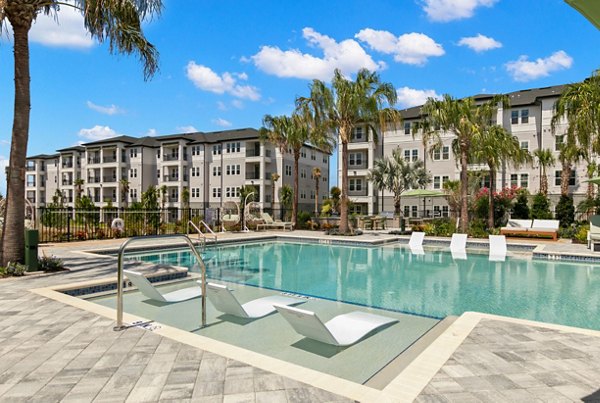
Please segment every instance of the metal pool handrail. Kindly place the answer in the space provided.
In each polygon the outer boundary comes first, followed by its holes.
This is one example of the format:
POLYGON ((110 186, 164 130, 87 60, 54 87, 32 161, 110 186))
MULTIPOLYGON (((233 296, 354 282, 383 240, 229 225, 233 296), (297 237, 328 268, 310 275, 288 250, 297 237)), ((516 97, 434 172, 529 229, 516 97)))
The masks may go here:
POLYGON ((197 232, 199 241, 201 238, 202 240, 202 251, 204 251, 206 246, 206 237, 204 233, 192 222, 194 221, 189 220, 187 226, 187 235, 189 238, 190 230, 190 224, 197 232))
POLYGON ((201 327, 206 327, 206 267, 202 258, 195 247, 193 243, 187 235, 183 234, 170 234, 168 235, 159 235, 139 237, 133 237, 125 241, 121 246, 118 253, 117 282, 117 323, 114 329, 114 331, 123 330, 128 327, 123 325, 123 255, 127 246, 135 241, 153 239, 180 238, 184 239, 194 254, 201 269, 201 289, 202 293, 201 298, 201 327))

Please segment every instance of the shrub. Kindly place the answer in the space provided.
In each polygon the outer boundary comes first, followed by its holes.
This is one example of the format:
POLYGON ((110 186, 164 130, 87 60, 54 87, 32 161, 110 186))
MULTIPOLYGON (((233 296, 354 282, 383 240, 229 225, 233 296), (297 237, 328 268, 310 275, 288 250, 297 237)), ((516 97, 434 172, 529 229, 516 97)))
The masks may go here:
POLYGON ((589 225, 587 222, 586 224, 580 225, 575 231, 572 239, 580 243, 587 243, 587 234, 589 230, 589 225))
POLYGON ((527 190, 523 189, 518 191, 515 203, 513 207, 511 217, 515 219, 526 219, 530 218, 530 209, 528 205, 528 194, 527 190))
POLYGON ((550 210, 550 203, 547 197, 542 193, 538 193, 534 196, 531 211, 531 219, 551 219, 553 218, 552 214, 550 210))
POLYGON ((15 276, 23 276, 26 270, 26 266, 23 265, 19 263, 15 263, 9 262, 7 266, 4 271, 5 271, 6 275, 15 276))
POLYGON ((566 228, 570 226, 574 221, 575 210, 572 197, 564 195, 561 195, 558 203, 556 209, 556 217, 560 222, 560 227, 566 228))
MULTIPOLYGON (((501 191, 494 193, 494 226, 499 227, 503 225, 508 212, 510 211, 514 200, 519 189, 515 187, 505 187, 501 191)), ((476 218, 481 219, 487 222, 489 211, 489 188, 482 188, 474 197, 472 208, 474 214, 476 218)))
POLYGON ((302 229, 310 229, 310 226, 308 225, 308 221, 310 221, 311 215, 310 213, 303 211, 299 211, 297 215, 297 228, 302 229))
POLYGON ((443 236, 448 237, 452 235, 455 231, 455 223, 453 219, 447 218, 441 218, 439 219, 435 219, 427 226, 425 231, 427 235, 438 236, 443 236))
POLYGON ((486 221, 482 219, 475 219, 470 222, 468 230, 468 235, 475 238, 485 238, 488 236, 488 232, 486 230, 486 221))
POLYGON ((62 260, 54 256, 48 257, 44 255, 38 259, 39 269, 46 272, 52 272, 64 270, 64 264, 62 260))

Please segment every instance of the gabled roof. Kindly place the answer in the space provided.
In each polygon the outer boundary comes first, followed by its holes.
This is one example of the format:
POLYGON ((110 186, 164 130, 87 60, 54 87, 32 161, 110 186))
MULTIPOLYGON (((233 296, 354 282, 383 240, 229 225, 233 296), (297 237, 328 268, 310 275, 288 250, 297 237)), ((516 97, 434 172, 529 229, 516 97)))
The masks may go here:
POLYGON ((26 158, 27 160, 42 159, 51 159, 56 158, 60 156, 60 154, 50 154, 52 155, 44 154, 40 154, 32 156, 26 158))
POLYGON ((105 144, 118 143, 118 142, 130 144, 133 143, 138 140, 138 138, 130 136, 124 135, 120 135, 122 136, 118 136, 100 140, 83 144, 83 146, 87 147, 92 146, 99 146, 105 144))
POLYGON ((56 150, 61 153, 64 152, 74 151, 83 152, 85 151, 85 147, 78 145, 77 146, 67 147, 67 148, 56 150))
POLYGON ((508 98, 509 96, 511 106, 515 106, 530 105, 535 104, 540 98, 553 97, 558 97, 563 91, 566 85, 560 85, 552 86, 530 89, 526 89, 513 92, 507 94, 508 98))

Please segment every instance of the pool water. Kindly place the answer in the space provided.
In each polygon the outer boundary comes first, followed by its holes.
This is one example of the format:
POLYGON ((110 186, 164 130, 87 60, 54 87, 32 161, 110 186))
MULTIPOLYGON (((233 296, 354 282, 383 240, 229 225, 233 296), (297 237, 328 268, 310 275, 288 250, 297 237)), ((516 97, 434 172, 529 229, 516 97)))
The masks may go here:
MULTIPOLYGON (((573 263, 510 257, 504 262, 490 262, 485 254, 469 254, 467 260, 454 260, 449 252, 442 250, 428 250, 425 255, 414 255, 402 245, 362 247, 281 242, 276 241, 209 248, 203 253, 209 278, 295 293, 349 303, 435 318, 441 318, 473 311, 600 330, 600 268, 593 264, 573 263)), ((195 259, 186 251, 128 255, 141 261, 187 266, 194 270, 195 259)))

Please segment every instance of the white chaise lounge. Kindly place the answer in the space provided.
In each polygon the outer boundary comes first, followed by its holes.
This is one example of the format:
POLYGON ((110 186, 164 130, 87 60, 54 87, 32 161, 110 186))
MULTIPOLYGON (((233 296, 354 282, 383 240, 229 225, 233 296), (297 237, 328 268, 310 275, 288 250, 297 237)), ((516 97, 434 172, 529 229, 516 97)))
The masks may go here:
POLYGON ((298 333, 308 338, 316 340, 324 343, 342 347, 352 345, 383 326, 397 322, 398 320, 382 316, 358 311, 339 315, 324 324, 314 312, 286 306, 276 305, 275 308, 294 329, 298 333))
POLYGON ((412 232, 408 244, 410 249, 413 254, 417 254, 421 255, 424 254, 423 246, 422 246, 425 234, 424 232, 412 232))
POLYGON ((275 311, 274 303, 284 306, 300 304, 306 302, 305 300, 277 295, 264 297, 253 300, 241 305, 237 299, 227 287, 228 286, 212 283, 207 283, 207 297, 212 304, 218 311, 235 316, 248 319, 256 319, 267 315, 275 311))
POLYGON ((537 219, 532 220, 512 219, 508 221, 508 222, 506 227, 502 227, 500 231, 500 235, 517 236, 540 237, 550 237, 554 240, 558 239, 559 220, 537 219))
POLYGON ((166 303, 173 303, 180 302, 199 297, 202 295, 200 287, 196 286, 182 289, 163 294, 156 288, 152 284, 145 276, 138 272, 127 270, 123 270, 124 275, 133 283, 143 295, 150 299, 166 303))
POLYGON ((467 259, 466 246, 467 238, 467 234, 454 233, 451 238, 450 249, 453 259, 463 259, 461 260, 467 259))
POLYGON ((507 251, 506 239, 504 235, 489 235, 489 261, 504 261, 506 257, 507 251))

